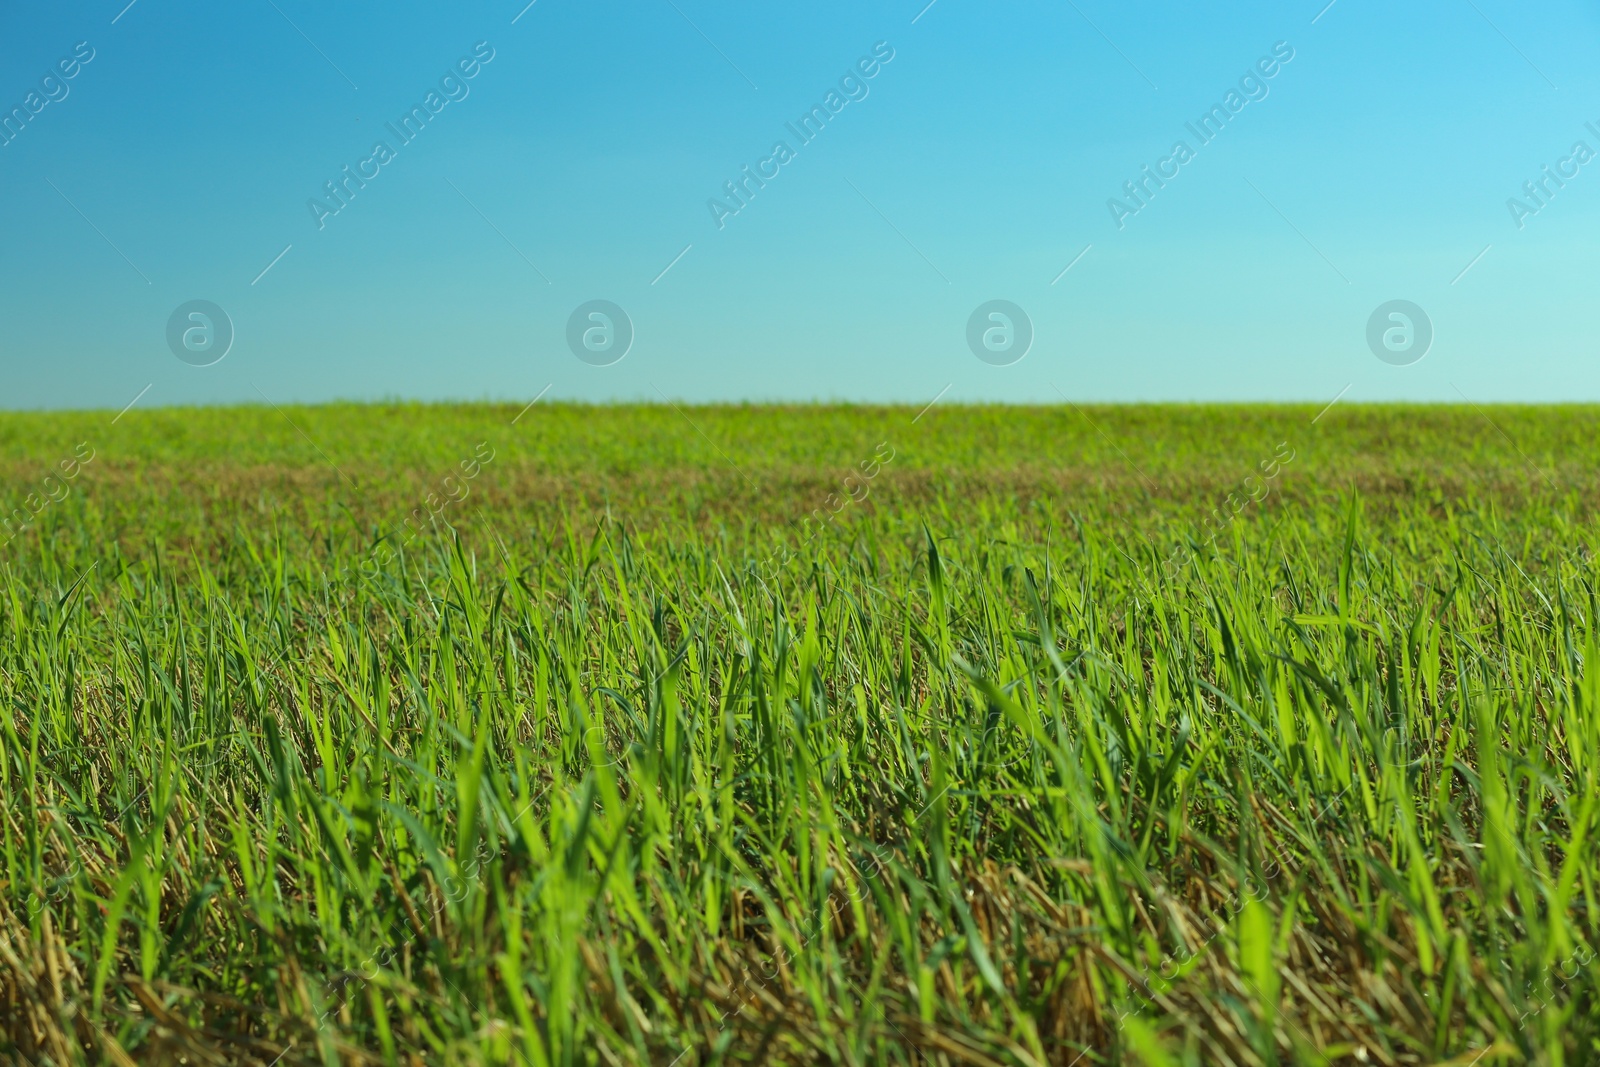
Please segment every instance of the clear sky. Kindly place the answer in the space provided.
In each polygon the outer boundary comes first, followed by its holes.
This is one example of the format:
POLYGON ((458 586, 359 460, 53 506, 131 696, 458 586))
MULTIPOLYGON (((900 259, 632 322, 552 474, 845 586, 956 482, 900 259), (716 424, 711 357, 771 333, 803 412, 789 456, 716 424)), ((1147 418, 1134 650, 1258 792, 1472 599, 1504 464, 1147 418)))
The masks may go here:
POLYGON ((95 0, 67 5, 5 5, 0 15, 0 198, 0 407, 121 407, 149 386, 140 404, 381 398, 566 399, 809 400, 1083 400, 1348 399, 1600 400, 1600 157, 1600 10, 1579 1, 1431 0, 1212 4, 926 0, 778 5, 699 0, 536 0, 319 4, 304 0, 95 0))

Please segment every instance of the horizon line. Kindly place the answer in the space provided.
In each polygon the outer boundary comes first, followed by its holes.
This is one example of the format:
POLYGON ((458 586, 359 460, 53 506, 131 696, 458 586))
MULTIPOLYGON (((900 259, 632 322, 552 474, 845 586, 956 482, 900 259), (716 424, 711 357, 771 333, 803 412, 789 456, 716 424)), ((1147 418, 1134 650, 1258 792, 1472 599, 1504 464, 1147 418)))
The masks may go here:
MULTIPOLYGON (((268 409, 275 407, 312 408, 496 408, 517 409, 532 405, 521 399, 429 399, 407 398, 363 399, 334 398, 330 400, 273 402, 245 400, 234 402, 153 404, 121 409, 118 419, 157 412, 268 409)), ((748 399, 697 401, 682 399, 566 399, 553 397, 540 400, 539 406, 593 409, 651 408, 666 410, 674 408, 855 409, 921 410, 929 406, 925 401, 817 400, 748 399)), ((1324 397, 1299 399, 1111 400, 1010 401, 1006 400, 942 400, 937 408, 1040 410, 1086 406, 1096 408, 1184 408, 1323 409, 1331 407, 1324 397)), ((1411 399, 1338 400, 1338 408, 1546 408, 1557 409, 1600 408, 1600 398, 1584 400, 1491 400, 1487 401, 1411 399)), ((94 415, 117 412, 118 408, 108 407, 0 407, 0 417, 17 416, 94 415)))

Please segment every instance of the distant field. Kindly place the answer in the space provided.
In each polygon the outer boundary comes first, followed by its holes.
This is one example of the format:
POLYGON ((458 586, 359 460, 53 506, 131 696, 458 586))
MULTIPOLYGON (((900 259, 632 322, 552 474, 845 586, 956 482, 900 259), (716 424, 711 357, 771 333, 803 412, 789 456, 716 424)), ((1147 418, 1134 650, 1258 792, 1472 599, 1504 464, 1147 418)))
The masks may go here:
POLYGON ((726 1062, 961 1064, 1585 1063, 1600 1060, 1600 845, 1600 604, 1593 555, 1600 529, 1600 407, 954 407, 537 406, 331 406, 0 415, 0 1062, 700 1064, 726 1062))

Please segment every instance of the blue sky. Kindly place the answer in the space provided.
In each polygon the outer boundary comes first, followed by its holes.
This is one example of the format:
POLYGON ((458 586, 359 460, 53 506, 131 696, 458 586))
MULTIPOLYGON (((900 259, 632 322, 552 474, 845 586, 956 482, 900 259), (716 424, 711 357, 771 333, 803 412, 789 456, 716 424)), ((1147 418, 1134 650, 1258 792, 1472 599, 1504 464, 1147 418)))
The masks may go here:
POLYGON ((1600 154, 1598 10, 1572 0, 1529 7, 1502 0, 1195 5, 1097 0, 750 5, 707 0, 558 0, 433 3, 100 1, 6 8, 0 44, 0 114, 21 108, 0 151, 6 230, 0 245, 0 407, 121 407, 147 387, 141 404, 407 398, 689 399, 1009 400, 1332 399, 1600 400, 1594 286, 1600 275, 1600 162, 1572 158, 1579 140, 1600 154), (1435 332, 1427 357, 1403 367, 1378 359, 1365 338, 1373 310, 1398 298, 1422 307, 1435 332), (597 298, 623 308, 635 338, 624 359, 601 366, 577 358, 566 339, 573 310, 597 298), (1027 356, 1005 367, 977 358, 966 340, 973 310, 997 298, 1022 308, 1034 332, 1027 356), (168 348, 168 319, 194 299, 222 307, 236 336, 221 362, 195 367, 168 348), (1120 228, 1108 203, 1148 165, 1178 169, 1120 228), (777 172, 720 226, 710 203, 745 166, 777 172), (377 169, 334 215, 307 206, 345 166, 377 169), (787 128, 834 90, 838 111, 808 144, 787 128), (388 129, 433 89, 438 110, 409 144, 388 129), (1522 191, 1547 165, 1577 171, 1539 205, 1522 191), (1203 146, 1189 127, 1224 104, 1225 129, 1203 146), (1226 96, 1250 73, 1253 99, 1226 113, 1226 96), (1162 165, 1183 140, 1193 158, 1162 165), (1511 197, 1540 210, 1514 219, 1511 197), (365 165, 381 140, 393 158, 365 165), (794 156, 768 164, 780 140, 794 156))

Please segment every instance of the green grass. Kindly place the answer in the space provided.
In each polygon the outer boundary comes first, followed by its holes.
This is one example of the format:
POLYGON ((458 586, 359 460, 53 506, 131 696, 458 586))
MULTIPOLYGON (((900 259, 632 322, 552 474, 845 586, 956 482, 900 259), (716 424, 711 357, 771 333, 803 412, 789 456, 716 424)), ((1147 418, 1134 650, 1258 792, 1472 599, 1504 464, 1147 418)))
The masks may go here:
POLYGON ((513 406, 185 409, 0 416, 0 693, 0 1058, 33 1063, 1016 1064, 1585 1063, 1600 1057, 1596 896, 1600 681, 1595 408, 1336 407, 1313 423, 1317 407, 939 408, 537 406, 513 406))

